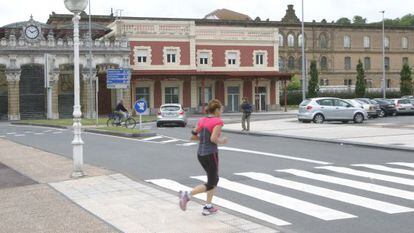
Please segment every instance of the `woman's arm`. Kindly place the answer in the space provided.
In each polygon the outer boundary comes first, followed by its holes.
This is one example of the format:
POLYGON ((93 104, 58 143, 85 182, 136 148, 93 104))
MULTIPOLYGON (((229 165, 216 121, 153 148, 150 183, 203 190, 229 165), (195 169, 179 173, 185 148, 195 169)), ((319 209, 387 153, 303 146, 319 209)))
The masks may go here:
POLYGON ((218 145, 221 144, 226 144, 227 142, 228 141, 226 137, 220 137, 221 133, 222 125, 218 125, 214 127, 213 132, 210 139, 211 141, 212 142, 218 145))

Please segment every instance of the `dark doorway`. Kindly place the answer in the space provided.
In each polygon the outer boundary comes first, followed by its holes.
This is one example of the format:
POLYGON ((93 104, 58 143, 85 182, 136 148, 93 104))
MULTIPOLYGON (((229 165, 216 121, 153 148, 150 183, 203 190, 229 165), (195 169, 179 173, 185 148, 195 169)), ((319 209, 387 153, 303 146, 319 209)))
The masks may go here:
POLYGON ((5 74, 5 66, 0 66, 0 120, 6 120, 8 117, 8 89, 7 80, 5 74))
POLYGON ((59 118, 72 118, 73 113, 74 97, 74 78, 73 65, 63 65, 61 68, 59 80, 58 103, 59 118))
POLYGON ((106 81, 106 73, 99 73, 98 77, 99 79, 99 86, 98 99, 98 103, 99 115, 107 115, 111 113, 112 111, 111 94, 111 90, 107 88, 106 81))
POLYGON ((20 89, 20 115, 21 119, 41 119, 45 118, 46 110, 46 103, 44 81, 44 70, 43 65, 32 64, 28 65, 22 66, 20 82, 19 91, 20 89))

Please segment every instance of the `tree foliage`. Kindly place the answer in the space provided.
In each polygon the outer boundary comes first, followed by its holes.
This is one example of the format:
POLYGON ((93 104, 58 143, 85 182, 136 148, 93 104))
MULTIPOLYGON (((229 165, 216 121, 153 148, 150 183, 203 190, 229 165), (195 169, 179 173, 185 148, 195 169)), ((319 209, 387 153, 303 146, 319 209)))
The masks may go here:
POLYGON ((367 19, 362 17, 363 16, 359 16, 357 15, 353 17, 353 24, 355 24, 362 25, 367 23, 367 19))
POLYGON ((300 90, 301 88, 301 83, 299 78, 296 74, 295 77, 294 75, 288 85, 287 89, 290 90, 300 90))
POLYGON ((336 24, 346 25, 350 25, 351 24, 351 20, 345 17, 343 17, 341 18, 336 21, 336 24))
POLYGON ((366 91, 365 76, 365 72, 361 61, 359 58, 358 64, 356 68, 357 72, 356 83, 355 89, 355 93, 358 98, 361 98, 365 96, 366 91))
POLYGON ((400 78, 401 82, 400 83, 400 91, 402 96, 407 95, 411 95, 413 90, 413 86, 412 79, 411 75, 412 73, 411 67, 407 64, 404 64, 400 73, 400 78))
POLYGON ((317 64, 315 60, 312 60, 310 66, 310 70, 309 75, 310 73, 310 78, 308 86, 308 96, 309 98, 313 98, 317 96, 319 91, 318 83, 319 83, 318 79, 318 75, 317 64))

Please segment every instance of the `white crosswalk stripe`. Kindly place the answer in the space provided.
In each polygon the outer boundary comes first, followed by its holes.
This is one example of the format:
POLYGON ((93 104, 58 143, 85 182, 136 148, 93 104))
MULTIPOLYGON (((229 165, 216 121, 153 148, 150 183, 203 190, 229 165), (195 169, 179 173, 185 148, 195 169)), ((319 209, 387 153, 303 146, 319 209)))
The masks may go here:
MULTIPOLYGON (((239 183, 230 181, 224 178, 220 178, 220 181, 218 185, 220 187, 252 197, 269 203, 293 210, 314 217, 327 221, 334 220, 353 218, 357 217, 357 216, 325 207, 315 204, 280 194, 257 188, 239 183)), ((191 178, 200 180, 206 182, 206 176, 195 176, 191 178)))
POLYGON ((161 141, 160 142, 161 144, 165 144, 174 142, 181 141, 178 139, 169 139, 171 140, 161 141))
POLYGON ((251 172, 245 173, 236 173, 236 175, 246 176, 246 177, 271 184, 288 188, 320 196, 327 198, 332 199, 351 204, 356 205, 386 213, 391 214, 410 212, 414 211, 414 209, 373 199, 351 194, 311 185, 279 178, 267 174, 251 172))
POLYGON ((392 168, 385 166, 381 165, 365 164, 354 164, 351 166, 364 167, 376 170, 384 171, 388 172, 401 174, 414 176, 414 171, 410 170, 394 168, 392 168))
POLYGON ((374 173, 370 172, 360 171, 348 168, 342 167, 329 166, 326 166, 322 167, 316 167, 319 169, 323 169, 345 174, 357 176, 364 177, 372 179, 382 180, 384 181, 402 184, 412 186, 414 186, 414 180, 410 179, 403 178, 374 173))
POLYGON ((164 137, 160 136, 153 136, 155 137, 144 138, 146 139, 141 139, 141 141, 150 141, 158 139, 162 139, 164 137))
POLYGON ((315 180, 336 184, 350 187, 363 190, 382 194, 410 200, 414 200, 414 192, 407 191, 375 184, 358 181, 351 180, 332 176, 324 175, 296 169, 286 169, 284 170, 277 170, 278 172, 282 172, 291 174, 297 176, 315 180))
POLYGON ((195 142, 190 142, 189 143, 179 144, 176 145, 180 146, 191 146, 199 144, 195 142))
POLYGON ((389 164, 403 166, 411 168, 414 168, 414 163, 399 162, 391 162, 387 164, 389 164))
MULTIPOLYGON (((290 223, 288 222, 274 217, 257 211, 243 206, 238 204, 218 197, 214 197, 214 202, 218 205, 246 215, 255 218, 262 220, 275 225, 281 226, 290 225, 290 223)), ((190 190, 191 188, 174 181, 166 179, 155 179, 146 181, 164 188, 178 192, 180 190, 190 190)), ((201 200, 205 200, 205 195, 199 194, 194 196, 196 198, 201 200)))

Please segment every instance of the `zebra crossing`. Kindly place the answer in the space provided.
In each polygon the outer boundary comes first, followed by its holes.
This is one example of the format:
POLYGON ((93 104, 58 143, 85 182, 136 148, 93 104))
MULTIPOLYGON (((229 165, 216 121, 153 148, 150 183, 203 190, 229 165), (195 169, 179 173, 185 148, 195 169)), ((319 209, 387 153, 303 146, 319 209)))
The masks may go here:
MULTIPOLYGON (((367 211, 373 211, 378 214, 395 215, 414 214, 414 187, 414 178, 406 178, 414 174, 414 163, 402 162, 391 162, 384 164, 352 164, 348 166, 339 166, 329 165, 315 167, 310 171, 298 169, 286 169, 276 170, 270 174, 257 172, 240 172, 234 173, 229 177, 220 177, 218 188, 230 193, 232 197, 240 196, 242 200, 247 200, 246 197, 255 201, 263 202, 275 210, 285 210, 296 213, 295 216, 305 216, 324 221, 342 221, 347 219, 366 218, 358 209, 352 209, 351 207, 361 208, 367 211), (279 190, 292 190, 291 195, 287 195, 279 190), (321 201, 326 199, 331 201, 321 201)), ((284 216, 284 211, 277 212, 269 215, 269 211, 251 207, 248 202, 240 203, 236 201, 230 201, 221 196, 219 191, 218 196, 214 198, 215 204, 239 213, 279 226, 300 224, 301 220, 293 218, 289 215, 284 216)), ((170 179, 150 179, 145 181, 176 192, 180 190, 190 190, 190 186, 170 179)), ((206 182, 206 175, 196 175, 187 177, 192 181, 196 180, 206 182)), ((204 199, 205 195, 198 195, 193 198, 204 199)), ((237 197, 232 199, 239 200, 237 197)))
POLYGON ((162 135, 158 135, 156 136, 150 137, 142 139, 138 139, 138 141, 151 143, 160 144, 174 144, 178 146, 182 146, 186 147, 193 146, 199 144, 196 142, 190 142, 189 140, 185 140, 167 136, 162 135))
POLYGON ((63 134, 63 132, 67 129, 52 129, 54 130, 47 129, 49 130, 31 131, 24 131, 6 132, 0 132, 0 136, 1 138, 12 137, 22 137, 34 135, 37 136, 50 134, 55 135, 63 134))

